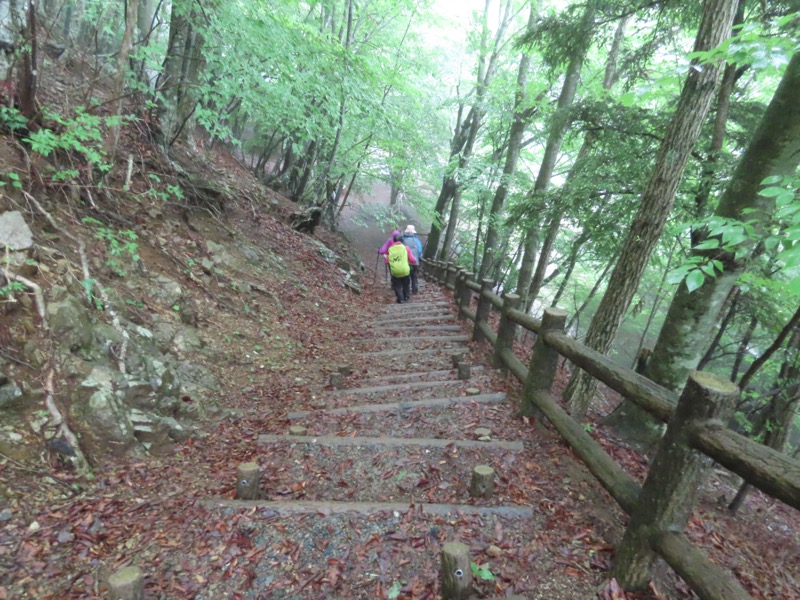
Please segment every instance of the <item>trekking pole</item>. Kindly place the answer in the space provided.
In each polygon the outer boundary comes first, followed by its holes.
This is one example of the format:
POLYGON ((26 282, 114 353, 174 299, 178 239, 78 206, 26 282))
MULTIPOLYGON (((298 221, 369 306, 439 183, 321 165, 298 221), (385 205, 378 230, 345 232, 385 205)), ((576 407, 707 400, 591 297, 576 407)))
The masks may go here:
POLYGON ((385 263, 385 282, 388 282, 389 276, 389 270, 388 263, 385 263))
POLYGON ((378 262, 380 255, 376 253, 376 263, 373 274, 373 286, 376 282, 377 278, 377 272, 378 262))

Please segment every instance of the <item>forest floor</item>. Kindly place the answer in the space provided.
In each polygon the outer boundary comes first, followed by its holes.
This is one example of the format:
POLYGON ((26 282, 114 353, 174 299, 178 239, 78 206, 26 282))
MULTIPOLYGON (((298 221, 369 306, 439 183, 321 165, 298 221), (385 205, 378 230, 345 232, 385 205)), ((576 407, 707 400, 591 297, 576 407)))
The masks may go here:
MULTIPOLYGON (((7 570, 0 582, 0 598, 100 598, 109 572, 134 563, 145 569, 147 598, 438 598, 441 543, 454 539, 467 543, 484 579, 476 578, 476 598, 520 593, 529 598, 692 598, 683 584, 662 567, 662 575, 645 594, 625 594, 607 579, 615 545, 622 537, 625 517, 551 428, 516 417, 514 406, 520 386, 489 368, 488 347, 468 342, 469 360, 475 367, 473 379, 441 388, 404 389, 402 373, 417 381, 453 379, 448 353, 411 355, 403 359, 374 353, 399 346, 393 339, 427 335, 424 329, 378 333, 367 326, 395 307, 382 275, 367 273, 362 296, 331 290, 301 310, 284 316, 287 331, 302 332, 305 340, 281 368, 258 372, 256 381, 246 386, 235 382, 252 381, 252 364, 241 359, 241 347, 256 336, 242 321, 217 317, 210 326, 220 341, 236 330, 245 332, 233 344, 220 342, 220 364, 230 386, 224 399, 225 417, 204 424, 204 434, 190 438, 171 453, 147 460, 110 462, 77 494, 62 493, 75 479, 71 472, 24 468, 6 461, 0 465, 0 477, 26 493, 17 511, 0 517, 0 564, 7 570), (521 440, 524 450, 456 448, 337 446, 271 441, 264 434, 281 435, 297 421, 307 425, 309 435, 474 439, 473 429, 488 426, 493 440, 521 440), (330 408, 467 395, 466 387, 509 394, 509 403, 467 403, 449 408, 424 408, 384 413, 326 414, 330 408), (263 503, 236 508, 233 502, 236 466, 254 460, 261 466, 263 503), (429 514, 419 506, 425 502, 532 508, 532 519, 462 514, 429 514), (471 500, 463 493, 471 466, 478 461, 492 465, 499 475, 493 500, 471 500), (327 377, 337 364, 349 364, 354 371, 346 380, 347 388, 396 383, 396 391, 357 395, 331 389, 327 377), (408 508, 381 512, 339 513, 335 502, 397 502, 408 508), (308 499, 331 503, 295 512, 285 506, 308 499)), ((737 517, 727 516, 720 502, 736 490, 724 477, 712 479, 689 527, 689 536, 721 563, 733 569, 756 598, 797 598, 798 513, 755 493, 737 517)), ((297 239, 270 235, 273 251, 303 262, 309 280, 325 280, 324 266, 305 257, 297 239)), ((646 460, 596 427, 595 434, 613 455, 641 478, 646 460)), ((409 306, 450 300, 451 294, 426 284, 409 306)), ((433 349, 438 342, 419 341, 414 350, 433 349)), ((470 332, 463 324, 449 336, 470 332)), ((567 374, 561 372, 556 387, 564 386, 567 374)), ((228 223, 244 226, 235 216, 228 223)))
MULTIPOLYGON (((0 487, 14 491, 11 504, 0 508, 0 599, 105 598, 107 576, 126 565, 140 565, 146 576, 147 599, 434 599, 439 595, 439 555, 443 543, 456 539, 468 544, 477 571, 475 598, 520 594, 529 599, 685 599, 693 596, 663 565, 649 592, 626 594, 608 579, 614 547, 624 533, 625 516, 550 426, 516 416, 519 384, 491 368, 488 346, 459 340, 398 341, 402 338, 469 336, 467 325, 450 319, 452 295, 427 282, 408 305, 395 306, 380 264, 376 273, 373 241, 384 238, 381 228, 367 227, 359 248, 367 268, 359 296, 342 287, 336 267, 319 258, 319 247, 284 223, 292 203, 277 197, 275 214, 255 215, 263 206, 254 191, 258 186, 240 162, 219 154, 209 158, 211 173, 227 180, 235 198, 217 218, 169 209, 151 218, 146 203, 131 207, 130 219, 137 214, 142 256, 149 268, 182 281, 202 309, 199 328, 213 358, 205 364, 225 385, 217 406, 193 436, 164 453, 144 459, 109 459, 96 465, 94 481, 86 481, 51 462, 31 463, 0 457, 0 487), (229 243, 238 236, 280 258, 291 276, 260 282, 269 292, 260 313, 275 325, 267 334, 233 291, 196 286, 183 269, 193 248, 212 238, 229 243), (236 467, 247 460, 260 464, 262 500, 235 504, 236 467), (473 465, 490 464, 497 473, 495 496, 488 500, 471 500, 464 491, 473 465), (373 324, 419 305, 438 318, 433 325, 411 321, 408 330, 379 329, 373 324), (427 401, 445 397, 458 399, 454 405, 369 412, 330 411, 393 402, 427 401), (340 392, 329 385, 329 375, 345 363, 352 368, 345 387, 396 386, 391 390, 368 393, 340 392), (474 374, 466 383, 455 380, 448 348, 465 346, 474 374), (477 427, 489 428, 491 439, 483 446, 397 442, 396 438, 475 441, 477 427), (325 436, 391 438, 391 445, 321 443, 325 436), (425 502, 488 509, 488 513, 425 510, 425 502), (192 244, 154 244, 166 222, 176 227, 169 240, 184 238, 192 244), (299 441, 282 439, 291 424, 306 424, 310 438, 299 441), (470 400, 471 387, 483 394, 507 393, 505 402, 470 400), (361 503, 357 512, 338 512, 344 502, 361 503), (408 386, 413 382, 443 382, 439 387, 408 386), (410 349, 411 354, 380 354, 391 349, 410 349), (375 511, 377 503, 393 503, 394 509, 375 511), (426 330, 443 323, 457 330, 426 330)), ((734 571, 755 598, 789 600, 800 597, 800 515, 756 492, 735 517, 723 510, 736 488, 725 474, 712 478, 690 523, 688 535, 717 561, 734 571)), ((641 480, 648 461, 598 425, 587 426, 613 456, 641 480)), ((341 234, 318 230, 316 239, 339 252, 347 249, 341 234)), ((529 340, 515 349, 524 361, 530 352, 529 340)), ((555 391, 562 390, 569 373, 560 370, 555 391)))

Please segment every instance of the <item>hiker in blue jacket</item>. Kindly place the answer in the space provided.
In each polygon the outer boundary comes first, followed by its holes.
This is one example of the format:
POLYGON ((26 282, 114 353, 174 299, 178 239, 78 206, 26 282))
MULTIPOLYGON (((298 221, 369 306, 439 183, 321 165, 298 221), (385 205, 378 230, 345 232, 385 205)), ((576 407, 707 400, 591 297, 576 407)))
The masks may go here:
POLYGON ((412 293, 417 294, 419 290, 418 285, 418 271, 420 263, 420 259, 423 248, 422 244, 418 237, 414 226, 409 224, 406 228, 402 237, 403 244, 408 247, 415 260, 416 264, 412 264, 410 274, 412 293))

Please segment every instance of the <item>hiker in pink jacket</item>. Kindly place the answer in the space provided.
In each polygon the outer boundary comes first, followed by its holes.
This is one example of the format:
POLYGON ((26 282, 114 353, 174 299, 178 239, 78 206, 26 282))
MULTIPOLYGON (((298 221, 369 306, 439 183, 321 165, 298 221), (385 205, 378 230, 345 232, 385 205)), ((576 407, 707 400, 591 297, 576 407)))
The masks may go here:
POLYGON ((389 246, 391 246, 394 242, 394 237, 401 234, 399 230, 394 230, 391 235, 381 247, 377 252, 378 254, 382 255, 386 255, 388 251, 389 246))

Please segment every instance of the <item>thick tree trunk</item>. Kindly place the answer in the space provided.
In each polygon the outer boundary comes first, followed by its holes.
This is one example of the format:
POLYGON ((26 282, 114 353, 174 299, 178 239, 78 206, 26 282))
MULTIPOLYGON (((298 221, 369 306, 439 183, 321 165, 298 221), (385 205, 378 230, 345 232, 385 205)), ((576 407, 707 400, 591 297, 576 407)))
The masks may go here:
POLYGON ((31 123, 37 116, 36 98, 38 83, 37 54, 36 15, 34 0, 27 0, 27 5, 24 40, 20 48, 20 65, 18 69, 18 87, 17 91, 19 102, 19 111, 31 123))
POLYGON ((198 82, 198 77, 204 63, 202 49, 204 41, 202 35, 194 25, 196 7, 187 0, 174 0, 172 7, 168 46, 162 70, 156 86, 161 92, 158 112, 160 131, 156 137, 159 144, 166 150, 179 139, 189 139, 193 131, 192 119, 197 103, 195 88, 198 82))
MULTIPOLYGON (((710 195, 716 178, 717 164, 726 135, 726 128, 730 110, 730 99, 732 95, 736 79, 737 68, 735 64, 728 64, 725 68, 718 93, 711 140, 707 156, 703 163, 699 187, 695 198, 696 216, 701 217, 705 216, 710 195)), ((743 21, 745 0, 739 0, 733 26, 741 25, 743 21)))
MULTIPOLYGON (((774 199, 758 195, 763 180, 770 175, 792 175, 800 161, 800 101, 800 54, 795 54, 787 67, 783 77, 747 149, 738 164, 733 176, 720 201, 715 215, 735 219, 756 219, 756 229, 766 222, 774 210, 774 199), (744 216, 743 209, 754 208, 755 212, 744 216)), ((736 261, 724 256, 725 272, 715 278, 707 279, 699 289, 690 293, 684 284, 680 286, 673 299, 657 342, 647 375, 658 383, 676 391, 682 387, 689 371, 695 367, 702 353, 722 304, 746 266, 746 260, 736 261)))
MULTIPOLYGON (((681 180, 686 163, 695 144, 715 94, 722 66, 718 63, 704 65, 700 70, 691 66, 673 117, 657 155, 654 171, 642 195, 642 200, 621 251, 620 258, 611 276, 608 288, 593 319, 587 334, 586 345, 605 354, 609 350, 619 325, 638 287, 639 282, 653 250, 661 235, 681 180)), ((706 51, 716 47, 729 37, 736 4, 736 0, 706 0, 694 48, 696 52, 706 51)), ((580 419, 585 415, 596 388, 596 381, 582 371, 577 371, 572 377, 565 393, 573 416, 580 419)))

